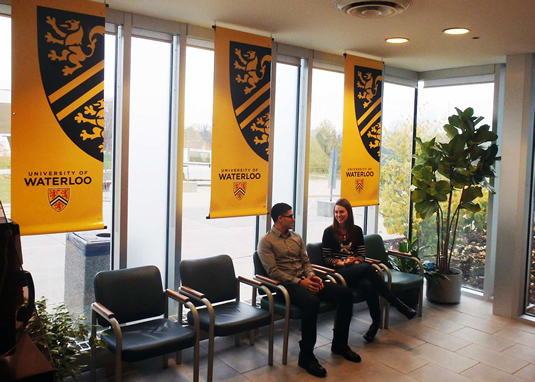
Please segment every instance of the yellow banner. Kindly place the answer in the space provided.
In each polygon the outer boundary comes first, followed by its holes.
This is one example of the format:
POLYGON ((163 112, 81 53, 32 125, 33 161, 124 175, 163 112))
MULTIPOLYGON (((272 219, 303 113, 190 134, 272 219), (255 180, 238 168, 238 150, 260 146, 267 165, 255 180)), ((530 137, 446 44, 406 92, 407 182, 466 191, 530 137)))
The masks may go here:
POLYGON ((383 62, 347 55, 345 59, 343 140, 342 146, 341 181, 341 197, 348 199, 352 206, 369 206, 378 204, 380 160, 381 134, 382 86, 382 78, 383 62))
POLYGON ((13 61, 12 90, 12 219, 20 225, 21 234, 37 234, 96 229, 102 228, 104 101, 104 41, 105 5, 89 1, 57 0, 20 0, 12 2, 13 61))
POLYGON ((269 147, 271 55, 271 38, 259 36, 218 27, 215 32, 214 110, 213 114, 212 149, 213 154, 212 165, 210 218, 258 215, 267 214, 266 202, 268 185, 268 169, 269 147))

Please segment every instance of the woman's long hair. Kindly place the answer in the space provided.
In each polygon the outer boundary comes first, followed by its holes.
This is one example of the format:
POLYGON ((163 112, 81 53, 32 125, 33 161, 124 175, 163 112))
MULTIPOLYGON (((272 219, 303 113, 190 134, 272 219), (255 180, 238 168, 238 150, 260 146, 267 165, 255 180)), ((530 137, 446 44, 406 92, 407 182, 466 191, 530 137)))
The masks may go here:
POLYGON ((339 229, 341 228, 335 216, 334 209, 338 206, 345 208, 348 214, 348 218, 345 224, 346 232, 353 242, 355 234, 354 223, 354 218, 352 208, 350 203, 346 198, 341 198, 337 200, 333 209, 333 222, 332 227, 334 236, 337 241, 341 241, 338 234, 339 229))

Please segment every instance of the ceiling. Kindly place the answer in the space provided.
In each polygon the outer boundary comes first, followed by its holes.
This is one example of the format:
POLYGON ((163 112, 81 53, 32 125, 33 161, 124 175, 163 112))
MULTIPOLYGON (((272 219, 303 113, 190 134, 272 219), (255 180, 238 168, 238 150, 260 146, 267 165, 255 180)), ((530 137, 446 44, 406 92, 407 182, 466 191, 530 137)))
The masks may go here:
POLYGON ((535 0, 415 0, 405 12, 389 18, 379 19, 363 19, 344 14, 335 7, 336 0, 105 0, 112 8, 205 27, 219 23, 228 27, 232 25, 248 28, 271 34, 274 40, 278 42, 340 55, 346 52, 362 54, 383 60, 387 65, 420 72, 431 70, 499 63, 504 63, 506 55, 535 52, 535 0), (442 33, 443 29, 460 26, 469 28, 471 33, 459 36, 449 36, 442 33), (406 44, 386 44, 385 38, 399 36, 410 38, 410 42, 406 44))

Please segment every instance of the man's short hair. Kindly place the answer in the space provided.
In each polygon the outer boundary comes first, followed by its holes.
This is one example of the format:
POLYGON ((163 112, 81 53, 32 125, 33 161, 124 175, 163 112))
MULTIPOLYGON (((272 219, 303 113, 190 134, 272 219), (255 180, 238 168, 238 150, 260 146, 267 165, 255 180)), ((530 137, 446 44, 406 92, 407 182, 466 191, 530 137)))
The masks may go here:
POLYGON ((274 223, 276 223, 278 219, 279 216, 287 212, 288 211, 292 210, 291 206, 285 203, 277 203, 272 207, 271 212, 271 216, 273 220, 274 223))

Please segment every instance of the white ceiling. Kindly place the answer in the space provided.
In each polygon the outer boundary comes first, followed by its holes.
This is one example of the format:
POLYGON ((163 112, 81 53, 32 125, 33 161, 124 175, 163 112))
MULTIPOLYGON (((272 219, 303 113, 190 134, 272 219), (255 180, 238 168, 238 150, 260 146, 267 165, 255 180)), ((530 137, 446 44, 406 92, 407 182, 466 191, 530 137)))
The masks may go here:
POLYGON ((207 27, 220 23, 226 26, 233 25, 269 33, 278 42, 340 55, 346 52, 359 53, 381 59, 388 65, 420 72, 431 70, 499 63, 505 62, 506 55, 535 52, 535 0, 414 0, 411 6, 400 15, 382 19, 363 19, 349 16, 340 12, 335 6, 335 0, 105 0, 111 8, 207 27), (470 34, 459 36, 447 36, 442 33, 443 29, 460 26, 472 29, 470 34), (385 44, 385 38, 394 36, 402 36, 410 39, 409 44, 385 44))

